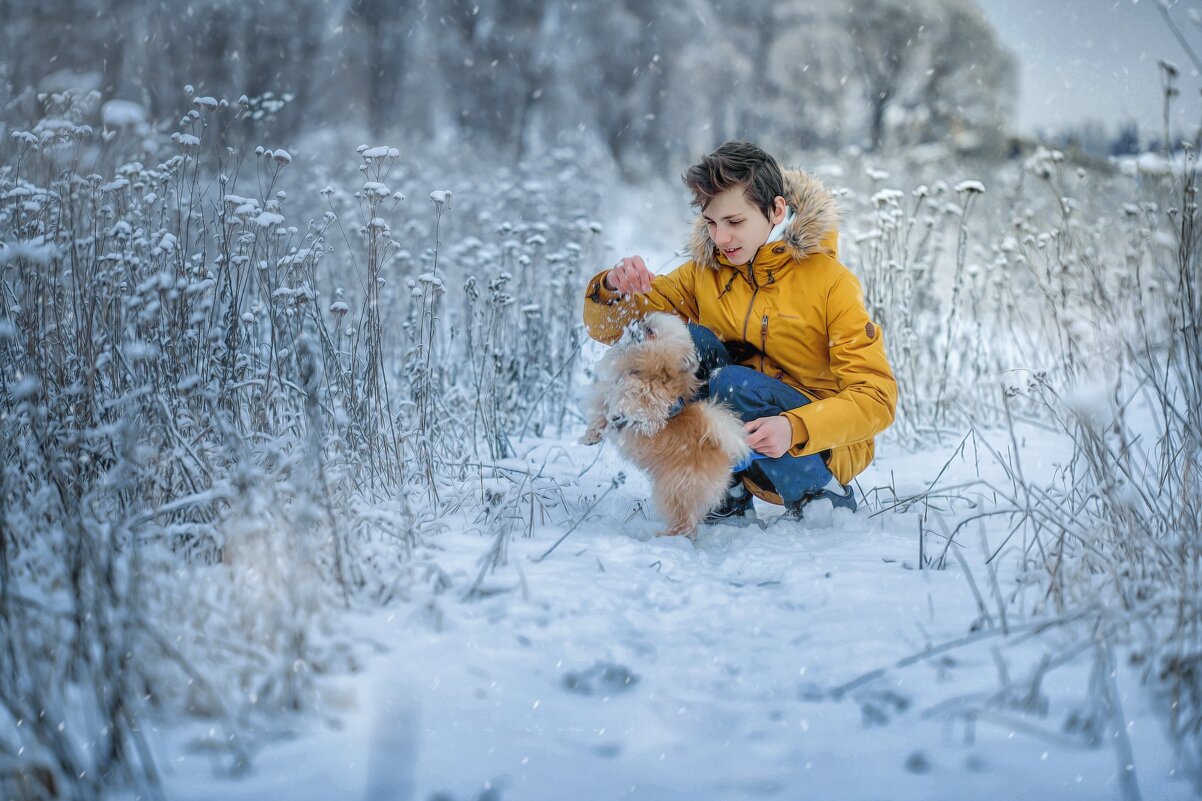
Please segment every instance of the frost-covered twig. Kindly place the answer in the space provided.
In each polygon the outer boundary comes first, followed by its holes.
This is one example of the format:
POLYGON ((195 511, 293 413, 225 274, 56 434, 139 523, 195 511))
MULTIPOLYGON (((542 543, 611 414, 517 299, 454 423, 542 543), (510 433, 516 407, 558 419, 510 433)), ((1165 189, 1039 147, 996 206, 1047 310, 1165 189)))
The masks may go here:
POLYGON ((595 507, 611 492, 623 484, 626 476, 620 472, 613 479, 609 487, 597 496, 582 513, 580 516, 564 534, 544 552, 540 555, 531 559, 534 563, 540 562, 547 558, 588 516, 595 507))

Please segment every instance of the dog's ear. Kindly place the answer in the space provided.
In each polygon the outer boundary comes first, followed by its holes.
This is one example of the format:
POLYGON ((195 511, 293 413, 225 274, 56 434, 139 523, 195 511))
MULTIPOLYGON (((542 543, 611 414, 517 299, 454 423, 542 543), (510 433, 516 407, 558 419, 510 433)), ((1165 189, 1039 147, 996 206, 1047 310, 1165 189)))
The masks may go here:
POLYGON ((688 352, 681 358, 680 368, 682 372, 692 374, 696 373, 700 365, 700 360, 695 348, 690 348, 688 352))

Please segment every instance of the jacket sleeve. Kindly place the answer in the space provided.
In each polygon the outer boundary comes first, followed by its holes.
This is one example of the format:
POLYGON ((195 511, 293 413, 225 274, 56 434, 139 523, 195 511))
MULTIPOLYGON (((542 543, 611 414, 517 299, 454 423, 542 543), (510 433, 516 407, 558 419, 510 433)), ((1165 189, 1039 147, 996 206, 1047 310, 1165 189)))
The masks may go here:
POLYGON ((822 452, 838 446, 870 439, 893 423, 898 395, 898 388, 887 359, 881 329, 866 313, 859 281, 848 271, 835 282, 828 295, 827 310, 830 368, 838 387, 838 393, 784 413, 793 426, 794 444, 789 453, 796 456, 822 452))
POLYGON ((649 294, 630 297, 608 290, 602 282, 608 270, 600 272, 590 280, 585 294, 583 318, 587 331, 592 338, 606 344, 611 344, 619 339, 626 325, 654 311, 673 312, 691 321, 697 321, 697 304, 695 294, 695 265, 690 260, 671 272, 654 277, 649 294))

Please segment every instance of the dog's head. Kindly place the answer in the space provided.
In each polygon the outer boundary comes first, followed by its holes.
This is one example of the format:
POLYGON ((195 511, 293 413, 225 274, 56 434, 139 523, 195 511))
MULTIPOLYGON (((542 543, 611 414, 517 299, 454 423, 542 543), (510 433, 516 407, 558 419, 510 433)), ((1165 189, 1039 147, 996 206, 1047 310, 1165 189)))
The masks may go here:
POLYGON ((628 326, 621 340, 606 355, 605 380, 612 382, 608 394, 609 424, 619 429, 629 429, 644 435, 653 435, 666 424, 670 412, 680 398, 689 399, 694 395, 700 383, 695 374, 699 359, 685 323, 674 315, 656 312, 628 326))
MULTIPOLYGON (((623 349, 636 349, 640 347, 653 347, 666 354, 670 351, 676 355, 693 360, 695 369, 696 353, 686 323, 674 314, 663 312, 653 312, 642 318, 631 322, 625 327, 623 335, 615 347, 623 349)), ((682 364, 681 369, 686 366, 682 364)))

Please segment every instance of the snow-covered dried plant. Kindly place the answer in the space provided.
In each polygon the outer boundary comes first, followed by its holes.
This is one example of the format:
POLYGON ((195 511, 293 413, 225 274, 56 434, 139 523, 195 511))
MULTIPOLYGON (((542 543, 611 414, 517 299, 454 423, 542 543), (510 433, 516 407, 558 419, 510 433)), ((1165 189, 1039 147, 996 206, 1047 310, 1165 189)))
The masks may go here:
MULTIPOLYGON (((1011 441, 1002 449, 989 446, 1006 482, 982 482, 998 504, 966 516, 965 524, 985 514, 1010 516, 1010 536, 990 546, 987 562, 1013 554, 1020 585, 998 604, 1022 604, 1029 590, 1037 597, 1024 614, 1040 619, 1083 621, 1098 649, 1098 658, 1112 664, 1112 644, 1126 643, 1152 686, 1163 692, 1173 731, 1196 752, 1202 731, 1202 701, 1197 666, 1202 663, 1202 632, 1198 604, 1202 591, 1202 417, 1202 370, 1201 237, 1195 172, 1150 178, 1140 188, 1143 197, 1121 205, 1116 222, 1077 212, 1088 201, 1075 199, 1059 168, 1063 157, 1045 150, 1026 164, 1039 183, 1052 189, 1054 213, 1043 218, 1044 231, 1024 217, 1017 228, 1022 242, 1003 245, 1009 257, 1021 259, 1036 291, 1027 295, 1027 308, 1017 313, 1029 364, 1048 364, 1048 368, 1007 375, 1001 397, 1011 441), (1033 415, 1071 442, 1072 454, 1051 483, 1030 476, 1014 428, 1020 413, 1033 415)), ((1109 710, 1114 690, 1104 681, 1094 699, 1109 710)), ((1126 737, 1115 729, 1116 749, 1126 737)), ((1079 187, 1089 176, 1077 174, 1079 187)))
MULTIPOLYGON (((322 691, 316 675, 354 664, 354 653, 328 627, 330 609, 360 600, 407 597, 410 583, 432 579, 435 594, 449 586, 445 574, 418 555, 424 540, 439 529, 437 500, 477 508, 493 543, 485 572, 503 561, 507 540, 520 530, 482 488, 503 475, 516 438, 574 424, 572 384, 582 339, 576 299, 580 268, 600 227, 589 219, 597 198, 570 152, 554 151, 532 173, 554 176, 545 183, 504 167, 496 179, 507 218, 498 218, 496 198, 458 192, 434 191, 432 214, 408 214, 399 186, 422 188, 423 172, 393 147, 361 147, 356 188, 311 191, 292 152, 278 147, 235 148, 230 125, 255 106, 189 92, 189 108, 170 135, 95 136, 96 97, 47 98, 56 116, 11 134, 0 148, 0 482, 0 614, 4 631, 23 632, 0 657, 0 717, 20 726, 21 742, 0 738, 0 755, 22 752, 21 773, 94 795, 104 777, 150 788, 157 774, 135 722, 140 715, 184 711, 218 720, 213 743, 235 768, 246 767, 257 746, 246 725, 262 713, 305 708, 322 691), (480 224, 479 236, 446 237, 461 218, 480 224), (565 215, 559 200, 569 187, 580 205, 565 215), (465 287, 461 302, 447 303, 447 287, 465 287)), ((504 508, 543 516, 564 503, 559 485, 532 479, 505 496, 504 508)))
MULTIPOLYGON (((124 143, 98 142, 82 120, 96 105, 63 99, 57 117, 10 136, 13 164, 0 177, 0 423, 3 427, 3 583, 4 631, 27 632, 20 647, 5 650, 0 714, 29 734, 26 743, 2 743, 3 750, 33 749, 30 764, 60 784, 96 788, 101 777, 152 785, 156 774, 134 720, 156 705, 215 715, 235 730, 254 709, 304 707, 329 645, 318 629, 333 586, 352 591, 343 559, 346 530, 356 526, 350 490, 369 476, 395 474, 396 454, 377 444, 378 460, 348 460, 338 398, 331 390, 340 375, 325 317, 317 312, 317 266, 325 252, 326 224, 302 232, 286 223, 287 192, 278 187, 293 158, 286 150, 257 148, 249 171, 239 155, 206 146, 206 136, 236 113, 219 100, 197 97, 156 162, 122 160, 109 175, 75 172, 84 161, 104 165, 124 143), (253 172, 257 191, 240 195, 234 176, 253 172), (73 743, 94 740, 100 747, 83 753, 73 743)), ((248 752, 234 736, 227 747, 238 764, 248 752)))

